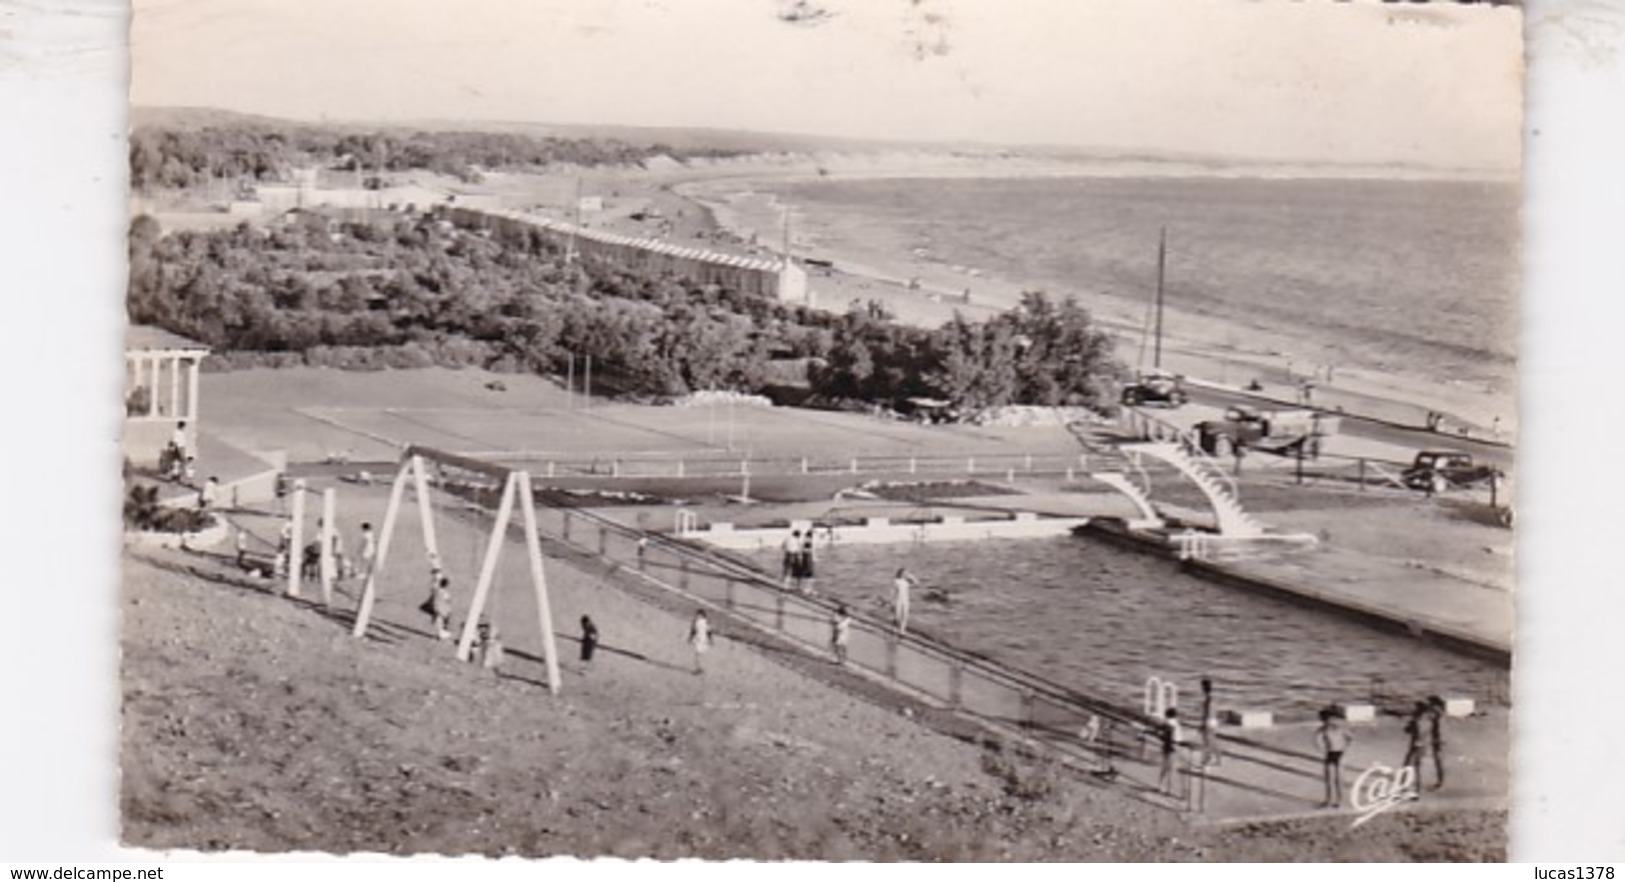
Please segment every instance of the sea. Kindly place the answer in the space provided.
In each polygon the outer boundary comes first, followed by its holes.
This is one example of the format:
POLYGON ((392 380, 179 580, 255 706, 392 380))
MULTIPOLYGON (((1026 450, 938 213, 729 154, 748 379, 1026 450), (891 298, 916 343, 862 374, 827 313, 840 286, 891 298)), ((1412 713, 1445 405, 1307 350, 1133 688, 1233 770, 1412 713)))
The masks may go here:
POLYGON ((1045 178, 835 179, 763 184, 758 189, 791 206, 798 235, 833 253, 873 253, 880 247, 927 262, 962 268, 1089 303, 1114 305, 1122 314, 1141 314, 1155 286, 1158 239, 1166 231, 1165 300, 1168 309, 1227 329, 1219 343, 1247 347, 1251 331, 1303 344, 1312 360, 1470 384, 1505 393, 1514 387, 1520 259, 1519 189, 1515 183, 1449 180, 1291 179, 1207 177, 1049 177, 1045 178))

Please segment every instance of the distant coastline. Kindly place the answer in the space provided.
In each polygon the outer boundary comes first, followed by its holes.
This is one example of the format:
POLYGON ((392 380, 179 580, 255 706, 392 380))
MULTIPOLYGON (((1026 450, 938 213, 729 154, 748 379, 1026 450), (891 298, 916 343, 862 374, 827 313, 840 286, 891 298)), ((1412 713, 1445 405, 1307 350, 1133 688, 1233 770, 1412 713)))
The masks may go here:
MULTIPOLYGON (((1420 361, 1379 367, 1310 354, 1318 345, 1312 335, 1254 326, 1170 306, 1169 356, 1181 369, 1214 380, 1238 383, 1260 378, 1278 388, 1295 376, 1325 380, 1335 368, 1337 385, 1348 390, 1448 413, 1464 424, 1513 430, 1517 424, 1512 361, 1490 372, 1503 378, 1491 385, 1440 374, 1435 366, 1420 361)), ((707 173, 731 164, 740 174, 701 173, 670 185, 673 191, 703 207, 716 225, 741 239, 778 244, 785 210, 780 190, 810 182, 834 183, 901 180, 1092 178, 1113 179, 1134 178, 1295 181, 1444 181, 1512 185, 1508 179, 1439 175, 1417 178, 1241 174, 1216 175, 1201 167, 1157 165, 1155 174, 1147 167, 1039 163, 1015 159, 981 162, 902 162, 826 165, 824 174, 799 167, 797 163, 711 162, 707 173)), ((831 243, 805 215, 804 208, 790 203, 795 253, 828 260, 842 272, 815 281, 823 308, 839 310, 847 300, 877 295, 904 320, 930 325, 946 319, 957 309, 973 315, 1014 306, 1022 290, 1047 287, 1041 279, 999 268, 974 267, 961 255, 941 252, 923 266, 904 241, 866 226, 861 245, 831 243), (959 304, 958 296, 962 290, 975 290, 974 304, 959 304), (918 291, 902 287, 909 278, 918 278, 918 291)), ((1103 324, 1119 331, 1121 356, 1132 366, 1136 360, 1144 308, 1113 297, 1091 296, 1082 299, 1103 324)))

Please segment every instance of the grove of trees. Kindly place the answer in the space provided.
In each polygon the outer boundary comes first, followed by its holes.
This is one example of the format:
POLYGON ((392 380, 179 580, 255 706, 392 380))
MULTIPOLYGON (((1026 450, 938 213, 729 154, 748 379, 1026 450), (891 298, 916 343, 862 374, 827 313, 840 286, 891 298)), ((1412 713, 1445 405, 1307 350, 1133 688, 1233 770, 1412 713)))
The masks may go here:
POLYGON ((495 233, 459 227, 431 215, 376 214, 360 221, 298 211, 270 229, 243 225, 224 231, 164 233, 152 217, 136 217, 130 228, 129 318, 200 339, 231 365, 319 364, 346 367, 482 366, 496 370, 563 374, 571 354, 592 354, 598 392, 660 398, 710 388, 758 392, 771 382, 773 360, 805 359, 812 391, 829 403, 891 404, 915 396, 945 399, 965 411, 1013 403, 1104 405, 1112 400, 1111 384, 1117 373, 1110 339, 1075 302, 1029 292, 1018 308, 981 323, 958 317, 937 330, 900 325, 857 310, 844 315, 817 311, 682 278, 634 273, 596 258, 568 264, 559 246, 535 232, 495 233))
POLYGON ((130 137, 131 186, 141 192, 156 188, 185 189, 223 180, 251 183, 285 180, 294 169, 310 166, 388 172, 424 169, 468 180, 476 180, 479 170, 528 169, 563 163, 578 165, 638 164, 661 154, 675 159, 727 155, 734 151, 715 149, 679 149, 664 145, 637 146, 613 139, 573 139, 510 133, 404 130, 352 131, 288 124, 239 123, 198 128, 147 126, 137 128, 130 137))

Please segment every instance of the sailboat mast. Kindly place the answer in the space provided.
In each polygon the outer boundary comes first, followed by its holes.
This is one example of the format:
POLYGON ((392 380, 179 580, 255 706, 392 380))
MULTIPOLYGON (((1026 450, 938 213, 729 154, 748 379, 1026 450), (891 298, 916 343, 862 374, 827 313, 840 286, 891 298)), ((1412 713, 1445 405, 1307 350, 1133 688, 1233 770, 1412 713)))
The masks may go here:
POLYGON ((1160 369, 1161 363, 1163 324, 1163 309, 1164 287, 1166 255, 1166 228, 1162 227, 1160 232, 1159 241, 1155 310, 1155 333, 1154 368, 1160 369))

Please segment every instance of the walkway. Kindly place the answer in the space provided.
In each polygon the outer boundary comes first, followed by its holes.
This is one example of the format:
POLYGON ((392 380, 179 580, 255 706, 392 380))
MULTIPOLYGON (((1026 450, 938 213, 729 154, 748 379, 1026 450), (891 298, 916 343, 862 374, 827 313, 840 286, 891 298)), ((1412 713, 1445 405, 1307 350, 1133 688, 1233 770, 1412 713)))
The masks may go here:
POLYGON ((166 481, 158 483, 160 504, 195 504, 199 489, 211 476, 218 478, 222 488, 222 504, 230 505, 232 501, 231 487, 241 482, 255 480, 274 481, 274 476, 278 469, 276 465, 240 449, 206 432, 199 432, 197 440, 195 475, 190 485, 166 481))
POLYGON ((1343 549, 1325 548, 1317 552, 1312 564, 1292 556, 1274 560, 1249 560, 1225 563, 1225 569, 1277 583, 1299 595, 1351 610, 1370 612, 1401 625, 1414 622, 1414 630, 1425 630, 1488 647, 1510 657, 1515 619, 1512 595, 1491 586, 1474 585, 1458 578, 1442 578, 1440 573, 1419 567, 1402 567, 1343 549))

